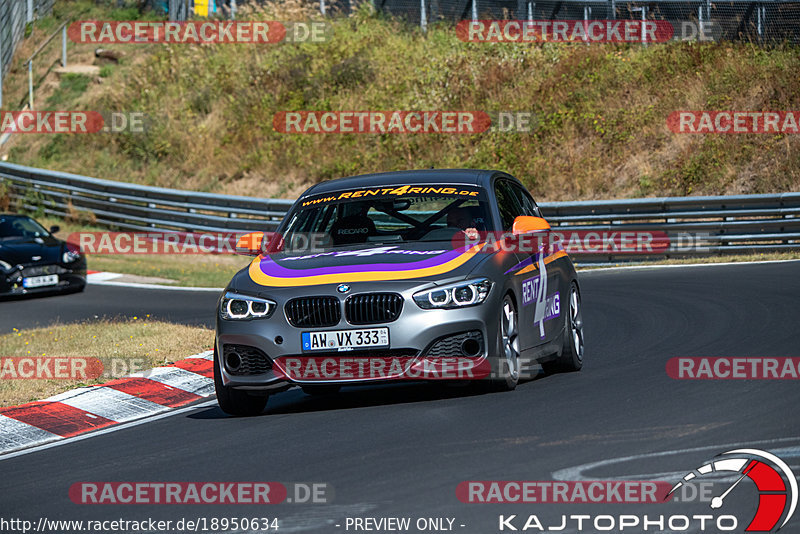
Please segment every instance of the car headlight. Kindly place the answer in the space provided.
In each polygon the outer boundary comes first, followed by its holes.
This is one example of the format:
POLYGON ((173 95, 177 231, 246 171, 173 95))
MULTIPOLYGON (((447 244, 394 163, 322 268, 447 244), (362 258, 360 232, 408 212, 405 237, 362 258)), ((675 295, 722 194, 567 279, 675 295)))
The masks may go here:
POLYGON ((484 278, 451 284, 419 292, 413 295, 414 300, 421 309, 444 309, 461 308, 480 304, 486 300, 493 284, 490 280, 484 278))
POLYGON ((79 252, 68 250, 62 254, 62 263, 70 263, 78 260, 81 256, 79 252))
POLYGON ((7 271, 11 270, 12 266, 8 263, 2 260, 0 260, 0 270, 7 271))
POLYGON ((265 299, 228 292, 222 298, 220 302, 220 315, 223 319, 234 320, 245 320, 267 318, 271 316, 276 307, 276 302, 265 299))

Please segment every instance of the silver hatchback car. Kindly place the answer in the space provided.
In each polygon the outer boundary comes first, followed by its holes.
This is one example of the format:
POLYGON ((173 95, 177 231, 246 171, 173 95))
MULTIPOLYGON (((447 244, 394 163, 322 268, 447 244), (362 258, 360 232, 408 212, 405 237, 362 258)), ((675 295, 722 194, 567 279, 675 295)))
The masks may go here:
POLYGON ((216 328, 214 375, 218 403, 226 413, 251 416, 262 412, 270 395, 298 385, 309 394, 337 392, 340 386, 404 380, 480 380, 502 391, 515 389, 525 365, 540 362, 546 371, 580 370, 584 347, 580 292, 573 262, 552 235, 533 198, 518 180, 502 172, 471 170, 428 170, 375 174, 328 181, 312 186, 298 199, 274 234, 250 235, 256 259, 234 276, 219 301, 216 328))

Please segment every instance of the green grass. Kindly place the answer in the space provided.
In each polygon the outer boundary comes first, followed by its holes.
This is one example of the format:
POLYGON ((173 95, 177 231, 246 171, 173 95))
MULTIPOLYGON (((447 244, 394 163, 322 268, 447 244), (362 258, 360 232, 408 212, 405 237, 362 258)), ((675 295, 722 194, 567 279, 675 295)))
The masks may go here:
POLYGON ((122 273, 140 276, 162 278, 175 281, 174 285, 188 287, 207 287, 224 288, 231 279, 233 275, 248 264, 250 260, 242 256, 216 255, 142 255, 92 255, 88 260, 89 268, 93 270, 122 273))
POLYGON ((60 83, 58 89, 47 99, 46 104, 50 109, 63 109, 63 106, 68 105, 78 99, 87 89, 91 80, 88 76, 72 73, 67 73, 61 77, 60 83))

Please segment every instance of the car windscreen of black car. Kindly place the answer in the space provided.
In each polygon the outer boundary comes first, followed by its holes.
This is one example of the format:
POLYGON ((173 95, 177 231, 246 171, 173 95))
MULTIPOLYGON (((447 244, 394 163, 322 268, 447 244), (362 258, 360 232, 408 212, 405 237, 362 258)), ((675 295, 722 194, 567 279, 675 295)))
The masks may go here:
POLYGON ((40 225, 30 218, 24 217, 0 217, 0 240, 11 240, 23 238, 31 238, 48 236, 48 232, 40 225))

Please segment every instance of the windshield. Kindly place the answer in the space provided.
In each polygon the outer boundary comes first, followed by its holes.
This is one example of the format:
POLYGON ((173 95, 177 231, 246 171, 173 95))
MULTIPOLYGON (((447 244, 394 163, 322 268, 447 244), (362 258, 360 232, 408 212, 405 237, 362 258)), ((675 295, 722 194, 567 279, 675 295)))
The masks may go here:
POLYGON ((455 185, 444 187, 439 185, 413 187, 403 186, 337 192, 310 197, 301 201, 301 209, 294 213, 284 232, 284 251, 305 250, 309 247, 324 249, 361 244, 393 244, 413 242, 449 242, 467 233, 493 231, 490 212, 484 191, 474 186, 455 185))
POLYGON ((9 240, 21 238, 28 238, 43 237, 50 234, 42 226, 30 218, 24 217, 0 217, 0 240, 9 240))

